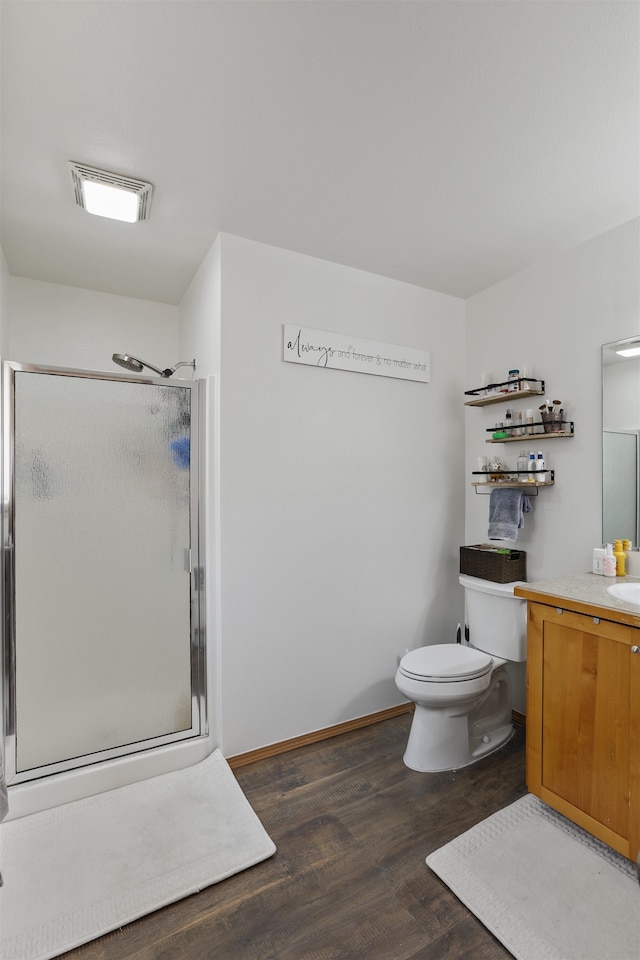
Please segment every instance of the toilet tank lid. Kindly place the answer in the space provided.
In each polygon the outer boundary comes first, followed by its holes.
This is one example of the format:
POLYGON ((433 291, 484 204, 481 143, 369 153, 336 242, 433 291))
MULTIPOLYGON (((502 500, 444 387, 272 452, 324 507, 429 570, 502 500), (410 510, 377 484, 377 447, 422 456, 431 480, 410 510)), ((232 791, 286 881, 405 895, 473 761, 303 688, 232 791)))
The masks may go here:
POLYGON ((449 643, 426 646, 416 649, 404 655, 400 663, 400 669, 405 675, 417 678, 446 680, 447 679, 471 679, 484 674, 491 668, 493 661, 491 656, 479 650, 460 644, 449 643))
POLYGON ((470 589, 489 594, 507 596, 513 596, 514 587, 525 583, 525 581, 519 580, 503 583, 489 581, 467 575, 459 575, 459 583, 466 589, 470 589))

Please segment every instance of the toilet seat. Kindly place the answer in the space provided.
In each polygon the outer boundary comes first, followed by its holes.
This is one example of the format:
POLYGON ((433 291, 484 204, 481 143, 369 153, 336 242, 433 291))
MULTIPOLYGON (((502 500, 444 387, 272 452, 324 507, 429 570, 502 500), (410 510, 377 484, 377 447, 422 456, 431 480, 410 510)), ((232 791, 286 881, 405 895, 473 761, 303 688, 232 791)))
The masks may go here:
POLYGON ((419 681, 442 682, 466 681, 482 677, 491 671, 494 662, 491 656, 479 650, 460 644, 449 643, 426 646, 409 652, 403 656, 398 669, 407 678, 419 681))

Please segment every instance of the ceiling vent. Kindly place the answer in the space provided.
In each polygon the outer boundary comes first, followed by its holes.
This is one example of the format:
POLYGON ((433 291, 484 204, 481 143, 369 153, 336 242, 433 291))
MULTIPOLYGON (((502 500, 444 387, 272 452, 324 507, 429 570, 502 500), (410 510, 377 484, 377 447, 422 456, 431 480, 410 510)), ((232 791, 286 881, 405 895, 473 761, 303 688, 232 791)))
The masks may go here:
POLYGON ((129 177, 123 176, 76 162, 68 162, 72 180, 75 202, 84 209, 101 216, 133 222, 149 219, 149 215, 153 188, 150 183, 129 177), (112 196, 116 202, 116 207, 99 208, 95 206, 92 193, 96 193, 99 201, 112 196))

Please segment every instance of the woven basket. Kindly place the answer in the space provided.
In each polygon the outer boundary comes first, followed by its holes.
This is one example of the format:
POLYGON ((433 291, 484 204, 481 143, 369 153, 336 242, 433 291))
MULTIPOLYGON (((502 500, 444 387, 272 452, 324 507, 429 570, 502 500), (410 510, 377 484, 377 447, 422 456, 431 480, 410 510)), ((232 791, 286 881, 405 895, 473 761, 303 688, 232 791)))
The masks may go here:
POLYGON ((526 551, 498 548, 485 543, 476 545, 460 547, 460 573, 486 580, 501 583, 506 583, 518 580, 526 581, 526 551))

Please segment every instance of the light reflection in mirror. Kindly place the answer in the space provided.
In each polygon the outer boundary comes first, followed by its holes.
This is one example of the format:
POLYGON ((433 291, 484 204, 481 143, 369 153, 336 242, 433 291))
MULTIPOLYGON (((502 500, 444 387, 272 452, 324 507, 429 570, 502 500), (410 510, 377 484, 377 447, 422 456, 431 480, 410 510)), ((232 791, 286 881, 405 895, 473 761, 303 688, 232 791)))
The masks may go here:
POLYGON ((623 340, 602 345, 603 435, 603 544, 619 538, 631 539, 635 548, 640 544, 640 355, 625 357, 616 352, 640 340, 640 334, 623 340))

